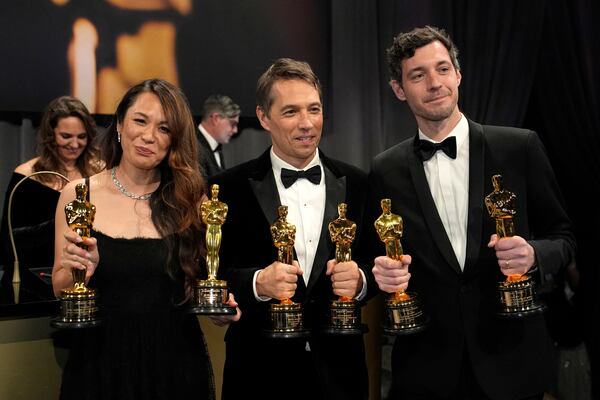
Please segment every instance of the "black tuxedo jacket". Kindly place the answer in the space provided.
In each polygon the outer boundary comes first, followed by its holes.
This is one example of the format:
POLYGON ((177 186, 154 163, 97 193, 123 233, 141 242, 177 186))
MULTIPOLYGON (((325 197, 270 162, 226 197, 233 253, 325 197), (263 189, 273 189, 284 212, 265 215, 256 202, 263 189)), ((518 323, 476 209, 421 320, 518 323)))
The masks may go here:
MULTIPOLYGON (((503 320, 496 317, 496 285, 505 278, 500 272, 494 250, 486 247, 491 234, 495 233, 495 222, 488 216, 483 198, 493 190, 491 178, 495 174, 502 174, 505 189, 517 194, 516 234, 526 239, 534 247, 541 276, 554 273, 567 265, 574 253, 574 239, 554 175, 541 143, 535 132, 501 127, 485 126, 469 121, 469 176, 467 250, 464 272, 461 270, 440 218, 428 185, 422 162, 414 150, 414 138, 408 139, 375 157, 369 179, 370 189, 367 214, 371 220, 381 213, 380 198, 392 198, 392 212, 401 215, 404 221, 403 245, 405 253, 412 255, 410 288, 424 296, 424 308, 432 320, 429 330, 419 334, 397 338, 394 346, 392 366, 395 398, 408 398, 406 393, 421 392, 444 397, 457 389, 463 356, 467 356, 478 382, 490 398, 513 400, 544 391, 548 386, 553 367, 552 354, 543 314, 518 320, 503 320)), ((366 237, 374 236, 374 230, 366 233, 366 237)))
MULTIPOLYGON (((325 275, 327 261, 334 258, 335 246, 331 243, 327 229, 328 223, 338 217, 337 205, 342 202, 348 203, 348 219, 360 223, 366 198, 366 174, 354 167, 328 158, 321 153, 326 189, 326 204, 321 235, 308 286, 300 276, 297 290, 292 301, 303 303, 304 323, 314 333, 308 340, 311 351, 306 351, 306 339, 263 339, 260 332, 266 327, 270 302, 256 301, 253 291, 253 274, 277 260, 277 251, 271 239, 270 226, 276 219, 276 211, 280 201, 271 165, 269 149, 258 158, 230 169, 216 176, 212 181, 220 185, 219 199, 229 205, 229 212, 222 230, 219 275, 226 279, 243 313, 240 321, 231 324, 226 335, 226 358, 224 374, 223 399, 255 398, 266 399, 366 399, 368 395, 368 384, 362 335, 350 337, 328 337, 318 332, 327 323, 329 302, 334 299, 330 277, 325 275)), ((369 267, 364 270, 369 295, 378 292, 369 267)), ((355 245, 363 233, 358 228, 355 245)))
POLYGON ((217 163, 215 155, 208 142, 202 133, 198 128, 197 133, 199 153, 199 161, 202 175, 207 179, 215 175, 223 170, 217 163))

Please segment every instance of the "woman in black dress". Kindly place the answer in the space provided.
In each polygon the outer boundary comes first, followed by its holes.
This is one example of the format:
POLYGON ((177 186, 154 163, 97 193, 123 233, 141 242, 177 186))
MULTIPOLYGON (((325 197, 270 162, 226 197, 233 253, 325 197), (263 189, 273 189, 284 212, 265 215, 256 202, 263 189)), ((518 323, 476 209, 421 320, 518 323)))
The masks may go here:
MULTIPOLYGON (((90 202, 97 207, 92 237, 83 241, 88 250, 75 246, 83 240, 66 226, 64 206, 75 198, 74 182, 66 186, 60 197, 56 213, 56 252, 52 278, 55 293, 73 284, 71 268, 87 268, 86 277, 89 286, 97 290, 100 297, 99 304, 106 316, 101 328, 73 332, 78 338, 64 371, 61 392, 61 399, 210 399, 214 397, 211 367, 203 337, 196 317, 186 313, 184 304, 191 294, 191 288, 200 273, 204 235, 199 216, 200 203, 206 199, 204 185, 198 167, 195 128, 186 99, 180 90, 163 80, 149 80, 136 85, 127 92, 117 108, 115 119, 102 146, 107 169, 89 179, 90 202)), ((239 319, 239 314, 229 319, 239 319)))
MULTIPOLYGON (((38 156, 16 167, 14 171, 6 191, 0 236, 1 249, 0 254, 0 263, 11 269, 14 258, 8 234, 8 224, 7 219, 9 196, 16 184, 30 174, 41 171, 55 171, 70 179, 77 179, 98 173, 103 168, 98 158, 98 151, 94 143, 97 133, 95 122, 84 104, 76 98, 68 96, 62 96, 51 101, 43 114, 38 132, 38 156)), ((14 238, 20 262, 23 267, 51 267, 54 253, 54 215, 60 192, 66 183, 64 179, 52 174, 39 174, 31 177, 19 185, 13 196, 11 216, 14 238)))

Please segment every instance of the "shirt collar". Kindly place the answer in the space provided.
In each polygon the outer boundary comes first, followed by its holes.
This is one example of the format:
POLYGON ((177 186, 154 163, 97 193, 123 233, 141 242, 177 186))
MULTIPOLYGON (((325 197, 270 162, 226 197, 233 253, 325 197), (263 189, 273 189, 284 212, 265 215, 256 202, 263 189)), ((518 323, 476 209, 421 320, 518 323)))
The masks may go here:
MULTIPOLYGON (((465 116, 461 113, 461 118, 458 123, 446 137, 456 136, 456 139, 457 148, 458 150, 468 137, 468 133, 469 129, 468 122, 465 116)), ((419 139, 426 140, 437 143, 439 143, 427 137, 419 128, 418 133, 419 139)))
MULTIPOLYGON (((280 178, 281 169, 285 168, 297 171, 299 169, 291 165, 283 160, 275 154, 271 146, 270 155, 271 163, 273 171, 278 181, 280 178)), ((321 165, 321 164, 318 148, 313 158, 302 170, 306 170, 316 165, 321 165)))
POLYGON ((215 150, 219 144, 208 132, 202 125, 201 122, 198 126, 199 131, 200 131, 207 141, 212 151, 216 151, 215 150))

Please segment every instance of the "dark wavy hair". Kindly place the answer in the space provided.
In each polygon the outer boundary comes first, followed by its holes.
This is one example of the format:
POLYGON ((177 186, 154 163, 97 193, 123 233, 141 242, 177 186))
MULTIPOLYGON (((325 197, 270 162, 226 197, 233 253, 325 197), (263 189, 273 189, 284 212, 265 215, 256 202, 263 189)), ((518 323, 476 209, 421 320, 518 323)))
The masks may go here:
MULTIPOLYGON (((83 177, 87 177, 99 172, 102 168, 99 158, 99 151, 96 145, 97 128, 94 120, 86 107, 79 99, 69 96, 62 96, 51 101, 47 106, 42 117, 38 133, 38 152, 39 158, 33 167, 33 172, 48 170, 68 175, 58 153, 54 130, 62 118, 77 117, 83 124, 88 137, 87 145, 76 161, 76 167, 83 177)), ((53 175, 39 175, 35 178, 45 183, 58 183, 60 188, 64 187, 65 181, 53 175)))
POLYGON ((168 262, 165 267, 168 274, 175 280, 182 270, 185 275, 186 296, 190 295, 192 286, 199 274, 199 264, 203 254, 204 229, 201 224, 199 209, 203 197, 206 191, 204 182, 199 170, 196 130, 187 99, 181 90, 167 81, 160 79, 149 79, 130 88, 119 103, 112 123, 103 139, 102 154, 108 170, 119 164, 123 153, 122 148, 117 138, 117 125, 122 124, 128 110, 142 93, 153 93, 160 100, 171 134, 171 143, 168 153, 158 166, 161 180, 158 188, 150 197, 152 220, 157 230, 167 242, 169 250, 168 262))
POLYGON ((401 86, 402 82, 402 61, 409 58, 413 57, 416 50, 433 42, 438 41, 443 44, 448 51, 452 63, 455 69, 459 72, 460 68, 458 57, 458 49, 449 36, 444 30, 436 27, 428 26, 420 28, 416 28, 408 32, 400 33, 394 38, 393 43, 386 51, 389 72, 392 80, 396 80, 401 86))
POLYGON ((320 82, 308 63, 288 58, 279 58, 273 62, 269 68, 265 71, 257 81, 256 96, 256 100, 257 106, 261 108, 264 113, 268 116, 270 115, 270 109, 273 101, 272 88, 277 81, 284 80, 289 80, 296 79, 304 81, 313 86, 318 91, 319 97, 322 103, 322 90, 320 82))

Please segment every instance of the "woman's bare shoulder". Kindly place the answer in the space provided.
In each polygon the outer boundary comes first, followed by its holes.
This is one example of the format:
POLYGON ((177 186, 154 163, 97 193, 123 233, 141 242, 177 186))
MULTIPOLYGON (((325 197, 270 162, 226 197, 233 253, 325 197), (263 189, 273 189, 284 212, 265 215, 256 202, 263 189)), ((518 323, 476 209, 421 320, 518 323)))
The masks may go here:
POLYGON ((110 172, 106 170, 102 170, 102 171, 95 174, 90 177, 89 178, 91 189, 95 191, 101 191, 106 189, 107 184, 110 180, 110 172))
POLYGON ((39 159, 39 157, 35 157, 35 158, 29 160, 22 164, 21 164, 15 168, 14 172, 21 174, 25 176, 29 175, 34 172, 33 171, 33 167, 39 159))

